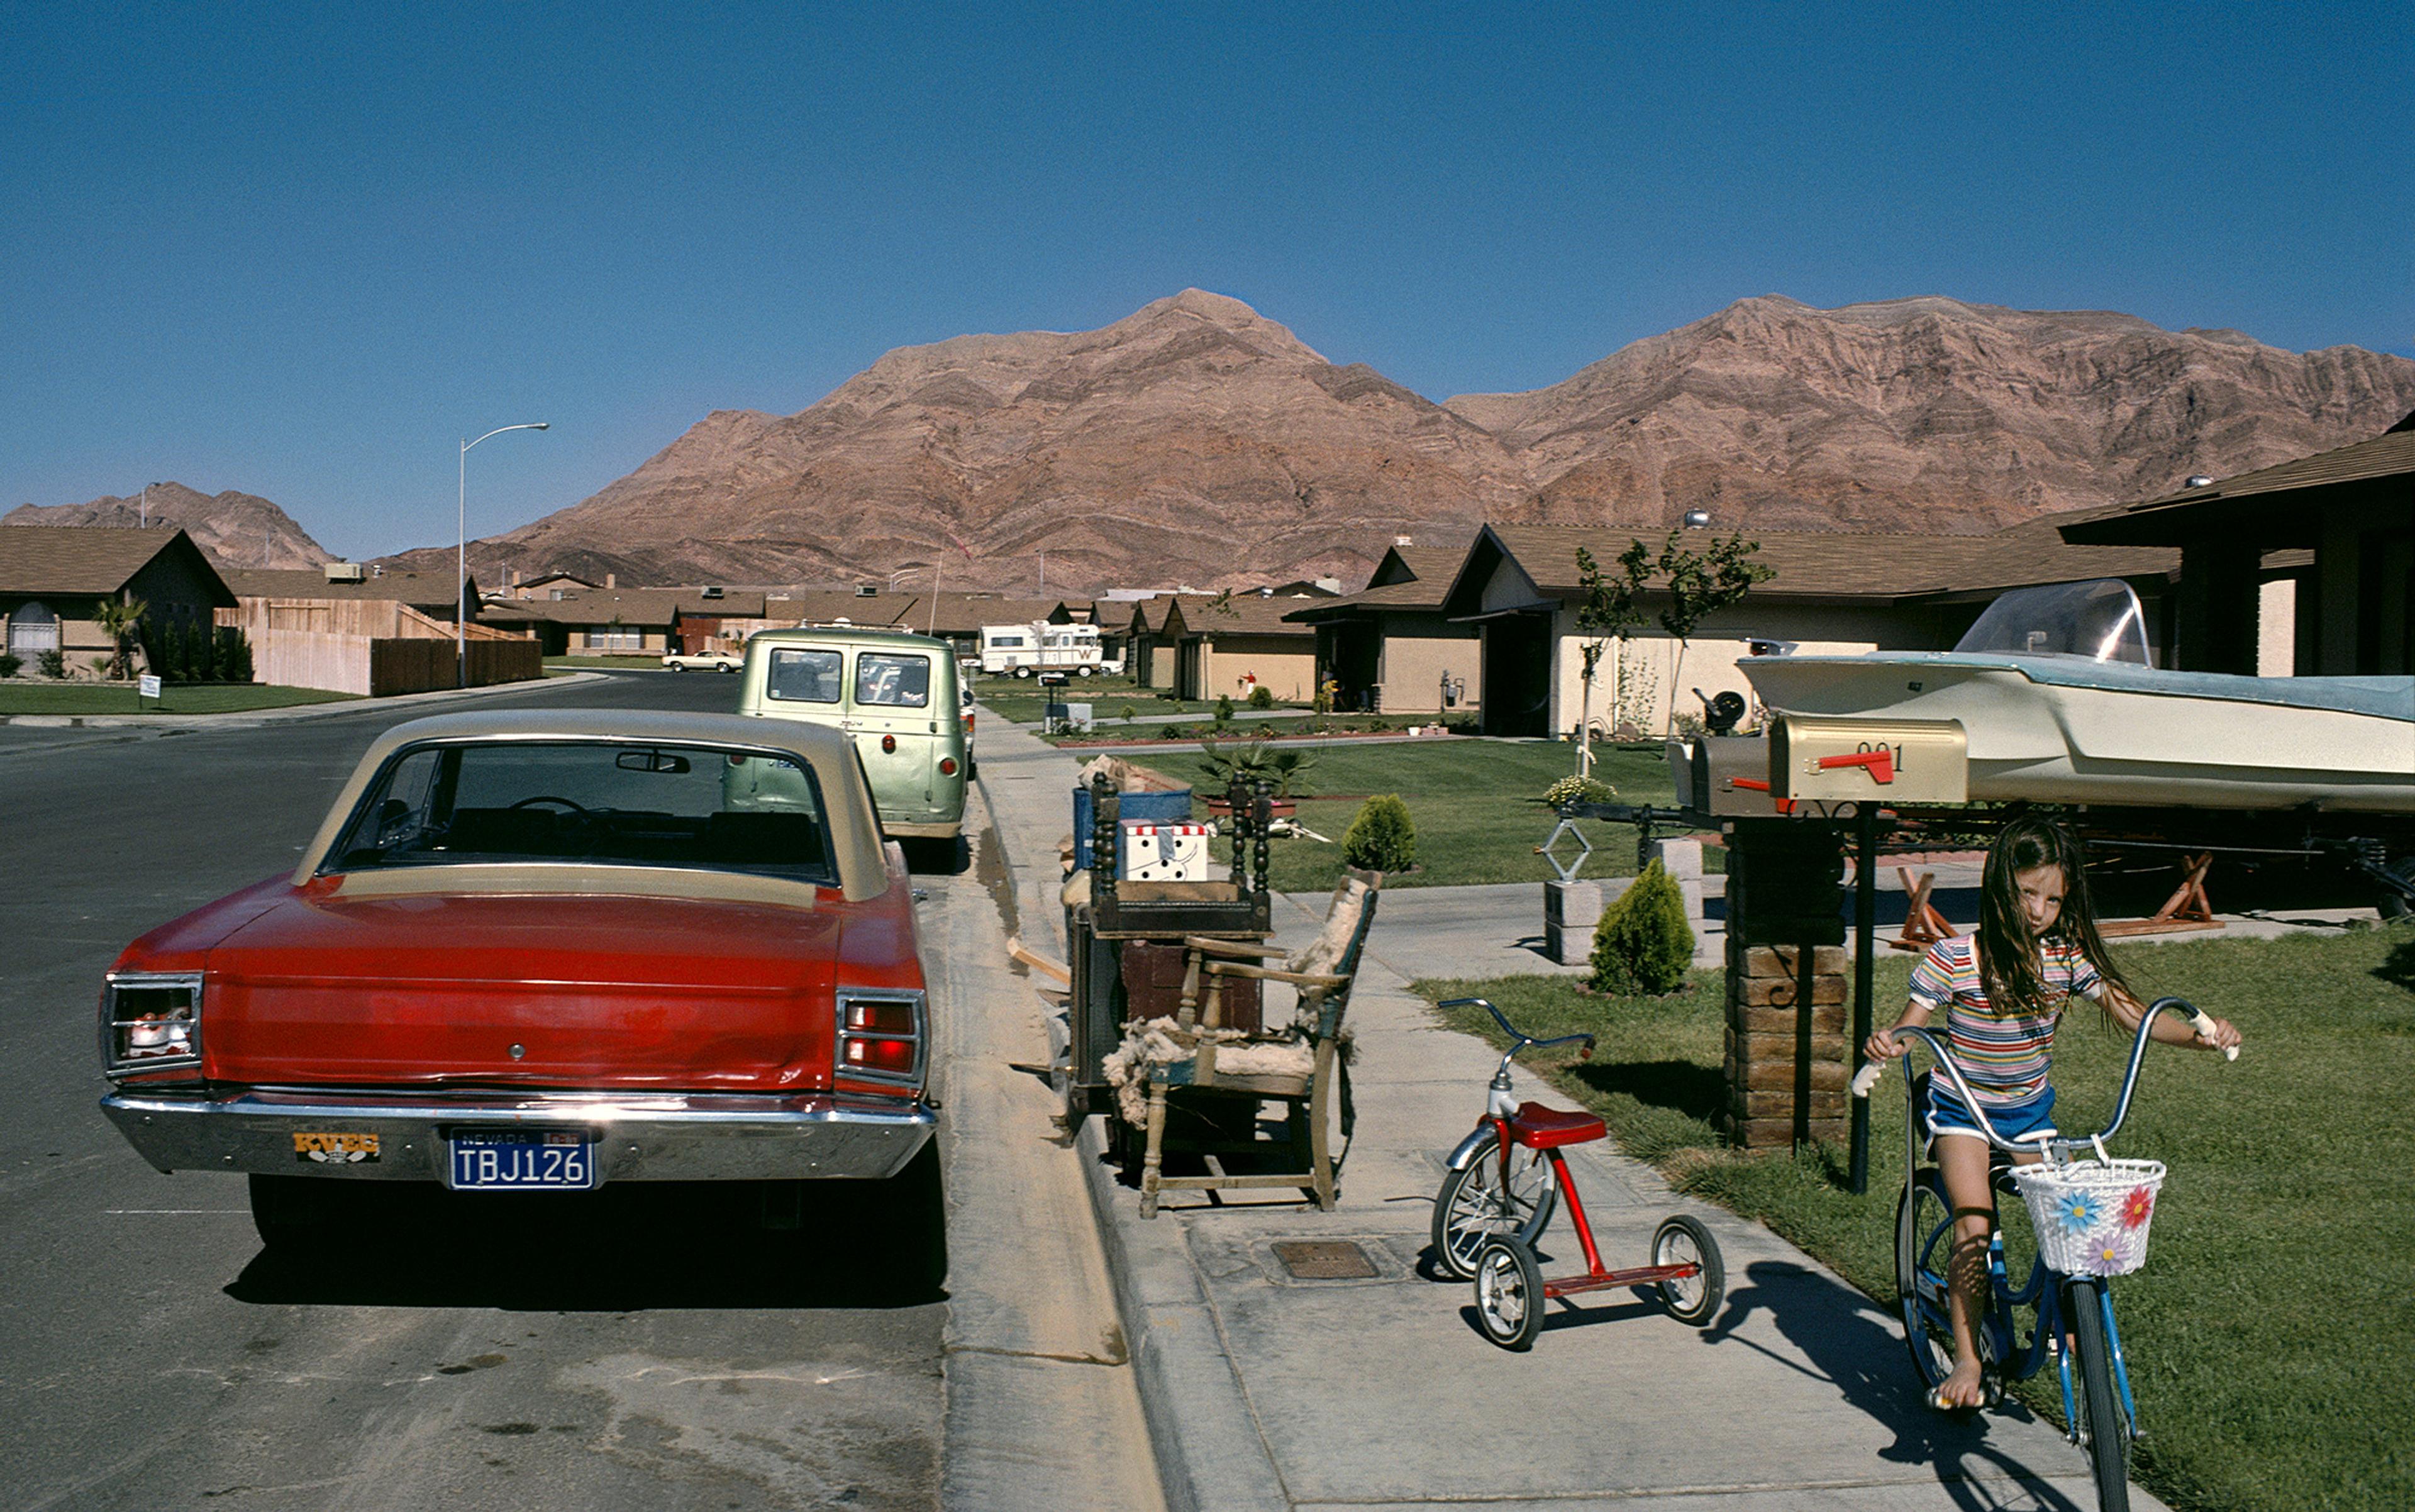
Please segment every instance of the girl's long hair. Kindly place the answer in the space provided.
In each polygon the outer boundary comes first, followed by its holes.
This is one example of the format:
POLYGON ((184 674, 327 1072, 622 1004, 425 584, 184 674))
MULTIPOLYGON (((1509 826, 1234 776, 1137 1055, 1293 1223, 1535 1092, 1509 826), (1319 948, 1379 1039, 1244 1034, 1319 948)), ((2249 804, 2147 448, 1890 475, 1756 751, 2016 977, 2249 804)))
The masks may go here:
POLYGON ((2077 838, 2053 819, 2032 815, 2014 819, 1999 833, 1984 867, 1977 954, 1983 987, 1991 1002, 2032 1016, 2048 1010, 2041 955, 2030 932, 2020 898, 2018 874, 2042 866, 2058 866, 2065 881, 2065 893, 2057 921, 2045 935, 2075 945, 2108 986, 2128 992, 2128 985, 2112 962, 2098 930, 2087 883, 2084 851, 2077 838))

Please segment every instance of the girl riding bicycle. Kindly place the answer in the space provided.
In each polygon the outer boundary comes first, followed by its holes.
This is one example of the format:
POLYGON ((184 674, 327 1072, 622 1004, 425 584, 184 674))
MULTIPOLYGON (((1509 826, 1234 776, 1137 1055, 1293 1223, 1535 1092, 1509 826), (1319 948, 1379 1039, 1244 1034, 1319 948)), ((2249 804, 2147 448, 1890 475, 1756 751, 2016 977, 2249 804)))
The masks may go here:
MULTIPOLYGON (((2069 996, 2086 996, 2134 1033, 2145 1010, 2109 959, 2089 903, 2081 847, 2069 832, 2050 819, 2026 816, 2007 824, 1989 851, 1982 875, 1981 924, 1976 934, 1939 940, 1912 975, 1909 1003, 1896 1026, 1872 1034, 1864 1051, 1874 1061, 1904 1055, 1894 1029, 1924 1026, 1942 1007, 1953 1050, 1988 1120, 2009 1140, 2054 1131, 2048 1117, 2056 1093, 2048 1081, 2054 1033, 2069 996)), ((1951 1412, 1982 1406, 1986 1395, 1974 1322, 1987 1286, 1987 1250, 1995 1208, 1988 1143, 1945 1077, 1931 1077, 1925 1116, 1957 1223, 1949 1270, 1955 1368, 1929 1394, 1930 1406, 1951 1412)), ((2210 1033, 2159 1018, 2151 1033, 2158 1040, 2218 1050, 2236 1047, 2242 1036, 2228 1021, 2214 1020, 2210 1033)), ((2041 1157, 2026 1152, 2014 1160, 2030 1164, 2041 1157)))

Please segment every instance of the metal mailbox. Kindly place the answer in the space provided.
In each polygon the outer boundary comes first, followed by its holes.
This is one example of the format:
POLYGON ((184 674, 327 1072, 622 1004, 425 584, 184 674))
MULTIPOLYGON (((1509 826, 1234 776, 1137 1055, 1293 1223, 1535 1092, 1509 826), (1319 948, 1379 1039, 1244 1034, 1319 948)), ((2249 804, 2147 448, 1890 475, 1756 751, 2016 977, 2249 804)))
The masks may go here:
POLYGON ((1703 736, 1690 742, 1690 777, 1686 786, 1692 808, 1718 817, 1764 817, 1783 814, 1771 790, 1770 741, 1759 736, 1703 736))
POLYGON ((1773 796, 1793 801, 1909 803, 1960 803, 1968 801, 1968 740, 1959 721, 1916 721, 1785 714, 1773 723, 1769 776, 1773 796))

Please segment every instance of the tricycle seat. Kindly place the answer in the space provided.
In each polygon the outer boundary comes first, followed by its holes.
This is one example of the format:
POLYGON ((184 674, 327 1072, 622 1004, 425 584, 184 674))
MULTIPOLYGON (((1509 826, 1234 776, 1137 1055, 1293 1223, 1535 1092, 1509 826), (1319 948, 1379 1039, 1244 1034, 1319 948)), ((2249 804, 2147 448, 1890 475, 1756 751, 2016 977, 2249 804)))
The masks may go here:
POLYGON ((1522 1102, 1508 1122, 1512 1142, 1530 1148, 1542 1149, 1584 1143, 1606 1137, 1607 1128, 1600 1116, 1587 1113, 1556 1111, 1532 1101, 1522 1102))

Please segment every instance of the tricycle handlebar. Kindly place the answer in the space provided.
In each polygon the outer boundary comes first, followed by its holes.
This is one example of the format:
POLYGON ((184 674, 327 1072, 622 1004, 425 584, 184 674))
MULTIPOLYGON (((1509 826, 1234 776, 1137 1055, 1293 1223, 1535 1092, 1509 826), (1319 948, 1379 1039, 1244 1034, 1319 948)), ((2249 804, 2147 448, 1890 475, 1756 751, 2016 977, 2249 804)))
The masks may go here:
POLYGON ((1581 1057, 1589 1057, 1596 1044, 1596 1037, 1588 1032, 1548 1039, 1537 1039, 1512 1025, 1496 1006, 1483 997, 1467 997, 1442 1001, 1436 1005, 1443 1009, 1481 1006, 1514 1041, 1503 1059, 1494 1078, 1497 1084, 1506 1085, 1508 1066, 1517 1055, 1529 1048, 1545 1048, 1582 1041, 1581 1057))

